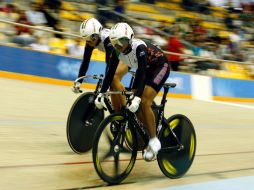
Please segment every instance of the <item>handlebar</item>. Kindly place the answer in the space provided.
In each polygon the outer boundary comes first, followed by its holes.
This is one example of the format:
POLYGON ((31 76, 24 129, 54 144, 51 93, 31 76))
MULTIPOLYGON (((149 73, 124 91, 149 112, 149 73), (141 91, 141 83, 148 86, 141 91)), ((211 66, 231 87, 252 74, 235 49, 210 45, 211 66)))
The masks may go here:
POLYGON ((132 95, 134 92, 128 91, 108 91, 104 93, 101 94, 105 97, 115 94, 119 94, 123 95, 128 96, 132 95))
POLYGON ((87 76, 82 76, 78 78, 73 82, 76 83, 80 80, 82 79, 89 78, 100 80, 104 79, 103 78, 103 75, 85 75, 87 76))
POLYGON ((128 104, 131 100, 133 96, 131 96, 135 93, 131 91, 127 91, 125 90, 123 91, 108 91, 104 93, 101 93, 104 98, 107 99, 108 99, 108 96, 118 94, 124 95, 126 97, 127 103, 128 104))

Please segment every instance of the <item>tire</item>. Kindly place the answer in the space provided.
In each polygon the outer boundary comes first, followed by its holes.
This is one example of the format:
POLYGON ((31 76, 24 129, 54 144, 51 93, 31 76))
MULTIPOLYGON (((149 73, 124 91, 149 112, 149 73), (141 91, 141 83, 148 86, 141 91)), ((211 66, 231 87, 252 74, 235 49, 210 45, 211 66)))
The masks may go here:
POLYGON ((162 126, 162 127, 158 135, 158 137, 161 142, 162 148, 159 152, 157 156, 157 160, 160 168, 163 174, 168 177, 173 179, 182 177, 188 170, 192 164, 195 156, 196 148, 196 136, 194 128, 190 120, 186 116, 179 114, 177 114, 167 119, 167 126, 162 126), (169 150, 165 151, 165 147, 172 147, 177 146, 177 142, 172 134, 168 128, 170 126, 173 131, 182 145, 183 145, 183 149, 179 150, 177 148, 173 148, 169 150))
POLYGON ((94 140, 93 150, 92 155, 93 153, 93 161, 95 169, 100 178, 106 182, 110 184, 118 184, 122 182, 129 174, 134 166, 136 160, 137 152, 137 144, 138 144, 137 140, 136 133, 133 127, 128 128, 128 132, 132 137, 132 150, 127 149, 125 145, 126 137, 126 131, 128 124, 124 116, 120 113, 114 113, 105 118, 100 125, 96 132, 94 140), (117 133, 114 127, 114 130, 112 130, 112 126, 117 127, 117 133))
POLYGON ((99 110, 95 108, 94 101, 96 97, 95 93, 90 92, 89 93, 85 93, 79 96, 75 102, 74 103, 69 113, 66 131, 67 129, 67 136, 68 142, 72 150, 76 153, 80 154, 84 153, 88 151, 92 148, 93 138, 97 128, 104 117, 104 113, 103 110, 99 110))

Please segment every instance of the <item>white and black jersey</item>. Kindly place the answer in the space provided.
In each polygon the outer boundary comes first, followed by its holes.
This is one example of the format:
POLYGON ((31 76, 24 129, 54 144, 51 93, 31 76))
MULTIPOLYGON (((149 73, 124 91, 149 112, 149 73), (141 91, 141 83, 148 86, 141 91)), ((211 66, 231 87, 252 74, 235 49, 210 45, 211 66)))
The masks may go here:
POLYGON ((110 64, 102 86, 101 92, 105 92, 110 86, 112 81, 119 62, 119 60, 128 65, 128 67, 137 68, 134 84, 137 84, 136 88, 137 90, 135 95, 140 96, 142 95, 145 84, 152 86, 157 92, 167 77, 169 73, 169 65, 167 59, 160 48, 148 42, 145 43, 144 41, 137 39, 133 39, 130 45, 124 53, 120 53, 116 51, 116 50, 112 52, 112 56, 110 60, 110 64), (146 76, 148 74, 151 76, 146 76))
POLYGON ((118 57, 119 59, 120 60, 131 68, 138 68, 138 58, 137 53, 142 54, 142 51, 139 51, 140 48, 138 48, 140 45, 146 46, 145 47, 147 46, 144 41, 136 39, 133 39, 131 45, 131 51, 127 52, 129 53, 123 54, 125 53, 120 53, 118 57), (138 49, 138 50, 137 52, 137 47, 138 49))

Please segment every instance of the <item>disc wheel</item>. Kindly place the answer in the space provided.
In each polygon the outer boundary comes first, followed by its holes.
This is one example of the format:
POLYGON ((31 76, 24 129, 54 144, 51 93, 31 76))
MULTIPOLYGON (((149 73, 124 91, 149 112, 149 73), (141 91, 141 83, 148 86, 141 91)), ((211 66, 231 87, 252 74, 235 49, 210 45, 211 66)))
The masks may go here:
POLYGON ((184 175, 188 170, 192 164, 195 156, 196 148, 196 137, 194 128, 190 120, 186 116, 179 114, 177 114, 167 119, 167 125, 163 126, 162 127, 158 135, 159 139, 161 142, 162 148, 159 152, 157 156, 157 160, 160 168, 164 175, 170 178, 178 178, 184 175), (175 134, 179 141, 182 147, 179 146, 173 134, 175 134), (172 133, 171 131, 172 129, 173 133, 172 133), (169 127, 171 128, 170 131, 169 127))
POLYGON ((128 124, 124 116, 120 113, 112 114, 103 120, 99 127, 97 131, 94 139, 93 152, 93 158, 94 166, 98 175, 99 175, 101 179, 110 184, 117 184, 123 181, 129 174, 134 166, 137 154, 137 139, 135 131, 132 127, 127 128, 128 124), (132 138, 132 145, 133 149, 131 150, 126 148, 125 143, 126 139, 126 135, 127 131, 132 138))
POLYGON ((74 103, 69 113, 68 119, 67 122, 67 127, 66 129, 68 142, 71 148, 74 152, 79 154, 84 153, 88 151, 92 148, 93 142, 93 138, 95 134, 95 132, 100 123, 103 119, 104 118, 104 114, 103 110, 100 110, 96 109, 94 102, 96 96, 94 93, 90 92, 89 93, 85 93, 79 96, 75 102, 74 103))

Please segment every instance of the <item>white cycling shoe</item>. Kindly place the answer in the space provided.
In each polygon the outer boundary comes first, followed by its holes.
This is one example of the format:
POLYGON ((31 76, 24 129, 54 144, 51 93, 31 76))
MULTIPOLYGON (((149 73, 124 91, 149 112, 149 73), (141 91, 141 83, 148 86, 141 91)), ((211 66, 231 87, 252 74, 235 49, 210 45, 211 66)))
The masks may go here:
POLYGON ((143 159, 146 161, 151 161, 155 160, 159 150, 161 149, 161 144, 158 138, 157 137, 153 137, 155 138, 150 139, 147 147, 144 151, 143 154, 143 159))

